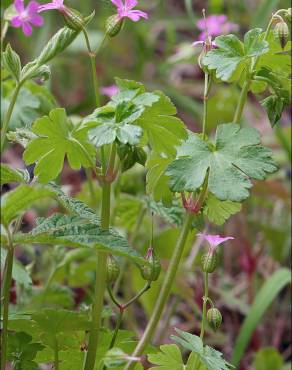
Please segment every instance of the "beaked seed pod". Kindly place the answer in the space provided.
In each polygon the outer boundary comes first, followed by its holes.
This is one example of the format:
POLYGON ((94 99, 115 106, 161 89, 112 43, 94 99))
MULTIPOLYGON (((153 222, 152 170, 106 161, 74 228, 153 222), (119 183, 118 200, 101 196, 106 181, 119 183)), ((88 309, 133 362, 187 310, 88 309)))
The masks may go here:
POLYGON ((108 285, 109 285, 115 282, 119 275, 120 271, 120 269, 119 265, 115 259, 112 255, 109 255, 107 259, 107 266, 106 281, 108 285))
POLYGON ((161 265, 159 260, 155 254, 153 248, 149 248, 145 259, 149 263, 141 267, 141 274, 144 279, 148 281, 156 281, 158 278, 160 274, 161 269, 161 265))
POLYGON ((107 19, 105 27, 106 31, 106 34, 111 38, 116 36, 120 31, 122 27, 123 23, 123 18, 121 19, 118 15, 115 15, 111 16, 107 19))
POLYGON ((218 255, 217 251, 210 248, 207 253, 203 254, 201 261, 202 269, 205 272, 210 273, 214 272, 216 268, 218 265, 218 255))
POLYGON ((220 328, 222 321, 222 316, 220 312, 217 308, 212 308, 207 311, 207 320, 209 325, 211 329, 215 332, 220 328))
POLYGON ((287 24, 283 21, 279 21, 275 26, 274 31, 274 35, 277 40, 279 40, 282 49, 284 49, 289 39, 289 28, 287 24))

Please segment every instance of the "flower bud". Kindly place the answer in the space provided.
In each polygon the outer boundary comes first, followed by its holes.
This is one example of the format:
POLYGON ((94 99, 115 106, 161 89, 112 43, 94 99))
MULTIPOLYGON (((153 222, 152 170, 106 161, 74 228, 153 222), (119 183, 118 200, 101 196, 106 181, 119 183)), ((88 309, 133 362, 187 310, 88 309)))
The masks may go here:
POLYGON ((212 308, 207 311, 207 320, 209 325, 211 329, 215 332, 220 328, 222 321, 222 316, 220 312, 217 308, 212 308))
POLYGON ((208 252, 202 256, 201 262, 202 266, 202 270, 205 272, 210 273, 214 272, 218 264, 218 255, 217 251, 212 248, 209 248, 208 252))
POLYGON ((125 352, 118 348, 112 348, 105 355, 103 360, 106 367, 111 368, 115 368, 126 364, 127 362, 127 356, 125 352))
POLYGON ((107 266, 106 281, 108 285, 109 285, 115 282, 118 277, 120 272, 120 269, 119 265, 116 260, 112 255, 109 255, 107 259, 107 266))
POLYGON ((91 18, 91 16, 87 17, 83 17, 83 15, 75 9, 67 7, 66 7, 62 14, 64 21, 67 26, 68 27, 76 31, 80 31, 87 23, 89 18, 91 18))
POLYGON ((114 16, 111 16, 107 19, 105 27, 106 29, 106 34, 110 37, 115 37, 120 31, 122 27, 123 23, 123 18, 121 18, 117 15, 112 15, 114 16))
POLYGON ((156 281, 158 278, 160 274, 161 269, 161 265, 159 260, 155 254, 153 248, 149 248, 147 254, 145 258, 148 263, 141 267, 141 274, 144 279, 148 281, 156 281))
POLYGON ((289 30, 288 25, 283 21, 279 21, 275 26, 274 30, 274 34, 275 38, 279 41, 282 48, 283 49, 284 49, 289 39, 289 30))

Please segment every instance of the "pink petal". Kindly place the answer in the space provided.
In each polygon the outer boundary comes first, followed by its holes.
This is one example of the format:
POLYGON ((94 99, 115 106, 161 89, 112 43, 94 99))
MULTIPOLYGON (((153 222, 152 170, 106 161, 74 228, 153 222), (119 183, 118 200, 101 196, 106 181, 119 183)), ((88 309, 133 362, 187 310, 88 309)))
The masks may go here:
POLYGON ((127 12, 125 16, 126 16, 131 19, 131 20, 135 22, 139 21, 139 20, 141 17, 147 19, 148 19, 148 17, 147 13, 143 12, 139 10, 131 10, 127 12))
POLYGON ((30 19, 30 24, 31 22, 34 26, 41 27, 43 25, 44 21, 43 17, 39 15, 35 15, 30 19))
POLYGON ((119 88, 115 85, 110 85, 112 86, 106 86, 101 88, 100 91, 101 89, 101 94, 107 96, 111 98, 111 97, 115 95, 119 92, 119 88))
POLYGON ((131 10, 132 9, 136 6, 137 6, 138 2, 137 0, 125 0, 125 7, 127 10, 131 10))
POLYGON ((17 12, 20 13, 24 11, 24 0, 15 0, 14 2, 14 6, 17 12))
POLYGON ((21 27, 23 22, 22 21, 20 17, 18 16, 16 16, 11 19, 11 23, 12 27, 19 28, 17 27, 21 27))
POLYGON ((227 21, 227 16, 225 15, 220 15, 216 16, 216 19, 214 19, 214 22, 217 22, 223 24, 227 21))
POLYGON ((35 1, 30 1, 26 9, 29 15, 33 15, 38 12, 37 11, 39 7, 39 3, 35 1))
POLYGON ((232 240, 235 238, 231 237, 222 237, 219 235, 215 235, 199 233, 198 232, 197 236, 201 237, 209 243, 211 247, 215 247, 224 242, 228 240, 232 240))
POLYGON ((30 36, 32 33, 32 28, 30 24, 28 23, 30 22, 23 22, 22 27, 23 32, 25 35, 26 36, 30 36))
POLYGON ((48 10, 58 9, 60 7, 55 3, 49 3, 42 5, 38 7, 38 13, 48 10))
POLYGON ((197 28, 200 30, 204 30, 205 28, 205 21, 202 17, 202 19, 198 20, 196 24, 197 28))
POLYGON ((112 3, 118 8, 123 8, 124 4, 123 4, 122 0, 111 0, 112 3))

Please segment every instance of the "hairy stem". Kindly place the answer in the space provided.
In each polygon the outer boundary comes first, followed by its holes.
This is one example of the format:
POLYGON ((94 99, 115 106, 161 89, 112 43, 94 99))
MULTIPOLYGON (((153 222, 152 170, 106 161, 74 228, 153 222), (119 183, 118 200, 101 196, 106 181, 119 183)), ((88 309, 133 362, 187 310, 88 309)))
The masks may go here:
MULTIPOLYGON (((172 286, 183 252, 186 241, 192 224, 193 216, 190 212, 186 216, 181 232, 176 244, 171 260, 158 296, 149 321, 144 333, 132 355, 132 356, 137 357, 141 355, 146 347, 150 342, 155 332, 156 328, 168 299, 172 286)), ((134 363, 130 361, 125 368, 125 370, 133 369, 134 363)))
POLYGON ((4 119, 3 125, 1 131, 1 155, 3 152, 6 139, 6 135, 8 130, 9 124, 15 105, 22 83, 20 82, 16 85, 10 104, 8 110, 4 119))
MULTIPOLYGON (((98 252, 97 255, 96 276, 95 283, 95 289, 94 300, 92 310, 91 326, 89 335, 88 348, 84 365, 83 370, 90 370, 94 369, 97 349, 98 344, 101 325, 101 318, 103 307, 103 303, 104 295, 106 287, 106 274, 107 254, 104 252, 98 252)), ((101 226, 103 230, 108 230, 110 223, 110 207, 111 185, 110 183, 104 183, 102 190, 102 199, 101 222, 101 226)))
POLYGON ((8 251, 5 262, 2 294, 1 297, 1 301, 3 309, 2 314, 3 316, 2 321, 1 346, 1 370, 6 370, 7 349, 8 329, 8 318, 9 308, 10 294, 10 290, 12 279, 12 273, 14 252, 13 247, 12 237, 8 228, 7 229, 7 233, 9 242, 8 251))

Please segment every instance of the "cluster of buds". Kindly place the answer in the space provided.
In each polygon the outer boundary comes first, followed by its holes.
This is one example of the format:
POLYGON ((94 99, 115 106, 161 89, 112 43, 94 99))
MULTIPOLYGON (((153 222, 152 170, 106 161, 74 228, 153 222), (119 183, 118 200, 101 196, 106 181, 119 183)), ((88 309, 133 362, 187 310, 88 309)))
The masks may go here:
MULTIPOLYGON (((273 22, 275 23, 274 32, 274 36, 276 40, 278 40, 282 48, 283 49, 284 49, 289 39, 289 34, 290 34, 288 25, 287 24, 283 18, 279 15, 275 15, 273 18, 273 22)), ((291 8, 290 10, 290 16, 291 14, 291 8)))
POLYGON ((161 265, 159 260, 155 253, 153 248, 151 247, 150 247, 147 252, 145 259, 147 263, 143 266, 141 268, 141 274, 144 280, 149 281, 149 282, 157 280, 160 274, 161 269, 161 265))

